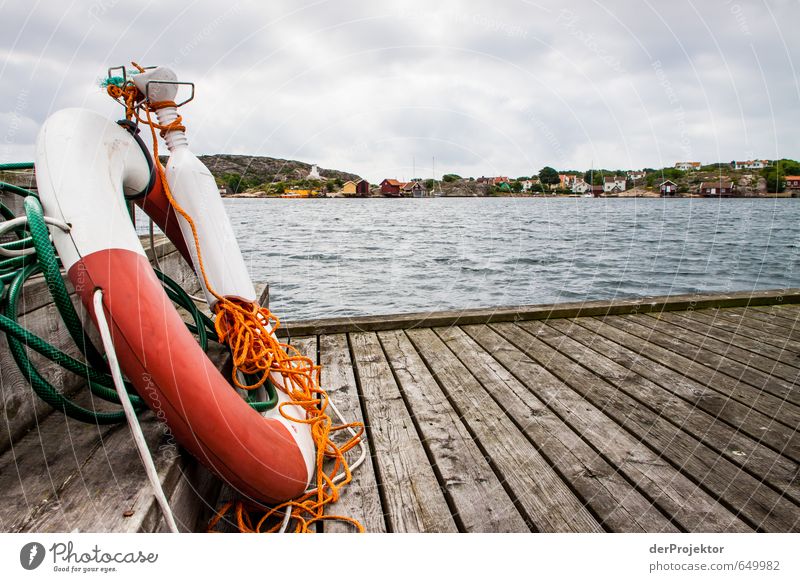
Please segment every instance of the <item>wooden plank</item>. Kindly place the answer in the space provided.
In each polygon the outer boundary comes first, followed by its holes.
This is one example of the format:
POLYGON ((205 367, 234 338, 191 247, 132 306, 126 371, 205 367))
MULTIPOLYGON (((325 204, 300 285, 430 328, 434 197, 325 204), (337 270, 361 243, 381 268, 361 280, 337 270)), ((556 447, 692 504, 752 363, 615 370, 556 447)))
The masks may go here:
POLYGON ((50 506, 67 485, 80 477, 80 469, 102 443, 102 439, 116 428, 91 426, 70 419, 62 414, 51 414, 36 425, 24 439, 14 442, 12 447, 0 457, 0 488, 3 492, 4 503, 0 505, 0 531, 15 532, 27 530, 30 523, 50 506))
POLYGON ((752 331, 774 335, 778 339, 790 339, 796 341, 800 341, 800 326, 793 324, 782 317, 777 317, 771 316, 767 313, 761 312, 751 308, 729 308, 722 310, 712 310, 716 317, 721 317, 733 323, 738 323, 743 329, 742 334, 747 335, 752 331))
POLYGON ((751 306, 748 311, 757 311, 768 315, 774 323, 795 328, 800 322, 800 310, 795 309, 794 305, 775 304, 777 305, 755 307, 757 306, 751 306))
POLYGON ((603 531, 601 525, 527 438, 514 424, 469 371, 431 329, 407 331, 419 354, 435 374, 436 379, 457 413, 492 466, 523 516, 540 532, 590 532, 603 531))
POLYGON ((597 375, 626 393, 732 462, 748 471, 752 477, 769 483, 776 491, 791 496, 795 503, 800 503, 800 482, 796 479, 800 471, 800 466, 740 432, 739 427, 732 427, 716 416, 705 412, 693 403, 683 399, 654 382, 637 374, 627 362, 636 359, 636 354, 628 352, 628 360, 618 358, 625 348, 616 349, 617 358, 595 345, 606 340, 597 337, 579 326, 568 327, 564 320, 558 320, 560 327, 554 327, 554 322, 526 322, 518 324, 524 329, 571 359, 588 367, 597 375))
POLYGON ((530 530, 482 452, 475 443, 458 414, 450 404, 408 338, 402 330, 379 332, 379 339, 427 452, 431 463, 456 515, 456 522, 467 532, 521 532, 530 530))
POLYGON ((800 340, 800 321, 793 317, 789 311, 779 306, 771 306, 773 307, 761 308, 754 307, 746 308, 730 308, 729 311, 733 314, 737 314, 755 321, 769 323, 789 331, 790 335, 793 339, 800 340))
POLYGON ((750 531, 749 527, 681 473, 677 471, 644 444, 603 413, 602 409, 595 406, 561 381, 489 326, 463 326, 467 334, 488 352, 588 443, 653 502, 684 531, 750 531))
MULTIPOLYGON (((800 376, 800 368, 785 364, 760 353, 762 343, 748 338, 681 318, 669 313, 662 314, 630 315, 626 317, 636 322, 667 334, 701 348, 760 371, 772 376, 779 377, 795 385, 800 376)), ((800 404, 800 394, 785 390, 781 396, 794 404, 800 404)))
POLYGON ((435 328, 437 334, 484 388, 483 394, 477 392, 468 380, 464 385, 468 395, 484 406, 483 400, 487 394, 539 450, 566 483, 570 484, 607 530, 622 532, 666 532, 677 531, 674 525, 618 471, 508 371, 459 327, 435 328))
POLYGON ((729 321, 724 317, 716 317, 716 311, 694 311, 690 312, 681 312, 679 315, 686 318, 736 334, 747 333, 748 336, 757 339, 761 342, 794 352, 800 352, 800 342, 791 339, 784 334, 777 336, 772 333, 763 332, 746 328, 743 330, 739 321, 729 321))
MULTIPOLYGON (((719 341, 723 345, 730 346, 740 357, 739 361, 748 355, 735 348, 740 348, 764 357, 766 361, 759 358, 763 365, 760 369, 764 370, 763 364, 769 366, 769 361, 779 362, 789 367, 780 367, 784 372, 784 378, 788 379, 786 374, 791 375, 793 369, 795 375, 800 369, 800 351, 796 352, 759 341, 740 334, 727 331, 715 326, 711 326, 693 319, 682 317, 679 312, 656 314, 649 317, 656 317, 661 320, 688 330, 690 335, 697 341, 697 337, 703 339, 707 337, 719 341)), ((720 343, 712 341, 720 349, 720 343)), ((716 353, 720 353, 718 348, 716 353)))
POLYGON ((724 375, 729 378, 728 385, 731 385, 730 395, 744 403, 748 404, 790 427, 800 426, 800 408, 786 400, 795 390, 793 383, 769 375, 722 356, 693 346, 673 337, 642 325, 625 316, 604 318, 604 323, 635 335, 649 343, 660 346, 681 357, 691 366, 692 371, 685 371, 691 377, 697 369, 705 368, 704 373, 712 372, 720 377, 724 375))
MULTIPOLYGON (((625 332, 594 318, 577 318, 569 321, 632 351, 638 359, 628 367, 635 366, 636 372, 665 387, 710 413, 729 420, 735 427, 739 426, 767 446, 795 461, 800 461, 800 439, 795 428, 790 428, 774 419, 771 413, 762 413, 755 409, 750 401, 742 401, 730 397, 739 384, 726 376, 702 366, 695 365, 693 361, 654 344, 643 342, 640 337, 625 332), (656 368, 646 365, 645 359, 661 365, 656 368), (667 385, 659 381, 659 377, 670 378, 667 385)), ((550 325, 558 324, 554 320, 550 325)))
POLYGON ((697 309, 715 307, 734 307, 752 305, 771 305, 777 303, 800 303, 800 289, 780 289, 776 290, 750 291, 729 293, 710 293, 588 301, 540 305, 529 305, 476 309, 462 309, 450 311, 308 320, 293 322, 278 330, 279 335, 289 332, 293 335, 315 335, 350 332, 375 331, 459 325, 583 316, 602 316, 614 314, 643 313, 654 311, 697 309))
POLYGON ((384 506, 389 530, 395 532, 456 532, 457 528, 449 507, 431 466, 377 337, 375 333, 356 333, 350 335, 351 348, 370 441, 375 452, 374 460, 379 484, 383 492, 384 506))
POLYGON ((506 323, 491 326, 509 341, 610 417, 657 453, 660 459, 667 461, 677 470, 689 477, 705 492, 742 519, 746 519, 751 527, 774 532, 786 532, 800 530, 800 508, 738 467, 656 412, 612 385, 594 371, 601 366, 599 355, 591 352, 583 355, 588 359, 579 362, 571 359, 515 324, 506 323))
MULTIPOLYGON (((321 379, 322 385, 347 422, 364 422, 357 390, 346 334, 319 336, 320 362, 322 366, 321 379)), ((344 515, 358 520, 369 533, 381 533, 387 531, 386 521, 383 514, 377 481, 373 464, 373 454, 370 440, 365 433, 363 439, 368 450, 365 462, 355 471, 352 481, 343 490, 339 501, 330 505, 327 510, 328 514, 344 515)), ((334 521, 325 521, 324 526, 325 533, 351 532, 352 526, 334 521)), ((359 457, 359 447, 347 456, 351 463, 359 457)), ((348 437, 343 431, 343 439, 348 437)))

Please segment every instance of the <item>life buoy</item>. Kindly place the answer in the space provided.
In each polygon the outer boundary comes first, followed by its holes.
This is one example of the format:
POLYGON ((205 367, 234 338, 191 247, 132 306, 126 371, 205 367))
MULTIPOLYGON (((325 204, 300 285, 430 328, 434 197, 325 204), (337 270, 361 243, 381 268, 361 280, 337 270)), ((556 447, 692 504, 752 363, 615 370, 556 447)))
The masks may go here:
MULTIPOLYGON (((46 214, 70 224, 69 232, 53 229, 53 240, 69 277, 88 312, 94 317, 93 290, 103 289, 103 305, 122 370, 158 417, 164 420, 179 443, 241 493, 257 501, 275 504, 301 495, 314 475, 315 449, 309 426, 285 419, 276 408, 262 415, 254 410, 236 392, 199 347, 158 282, 127 213, 124 195, 143 190, 150 180, 150 170, 138 144, 125 129, 94 112, 81 109, 66 109, 52 115, 41 128, 36 145, 36 178, 39 195, 46 214)), ((196 217, 206 271, 215 289, 224 295, 254 301, 255 293, 216 188, 206 168, 186 147, 175 147, 166 173, 173 193, 196 217)), ((187 241, 185 224, 155 197, 145 209, 167 227, 165 231, 189 258, 197 260, 195 247, 187 241)), ((292 409, 297 419, 303 413, 301 408, 285 404, 284 409, 292 409)), ((278 389, 279 404, 291 401, 288 396, 278 389)))

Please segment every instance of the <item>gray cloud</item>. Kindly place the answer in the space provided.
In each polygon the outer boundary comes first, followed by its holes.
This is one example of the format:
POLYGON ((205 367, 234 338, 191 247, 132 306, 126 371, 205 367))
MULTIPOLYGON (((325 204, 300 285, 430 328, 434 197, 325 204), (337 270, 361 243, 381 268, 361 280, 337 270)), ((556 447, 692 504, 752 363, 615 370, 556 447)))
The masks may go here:
POLYGON ((184 111, 194 149, 201 153, 249 153, 299 159, 357 172, 374 181, 386 176, 430 175, 431 158, 435 155, 437 173, 524 175, 550 164, 560 168, 661 166, 689 158, 707 162, 754 156, 797 157, 798 87, 796 67, 800 46, 790 25, 800 16, 796 2, 751 3, 738 0, 656 2, 610 1, 597 2, 453 1, 436 2, 292 1, 167 2, 135 4, 111 0, 67 3, 4 3, 0 31, 6 43, 0 49, 0 156, 6 159, 30 159, 36 129, 50 113, 65 106, 86 106, 114 116, 120 112, 96 85, 107 67, 133 60, 148 64, 171 64, 182 78, 197 82, 198 96, 184 111))

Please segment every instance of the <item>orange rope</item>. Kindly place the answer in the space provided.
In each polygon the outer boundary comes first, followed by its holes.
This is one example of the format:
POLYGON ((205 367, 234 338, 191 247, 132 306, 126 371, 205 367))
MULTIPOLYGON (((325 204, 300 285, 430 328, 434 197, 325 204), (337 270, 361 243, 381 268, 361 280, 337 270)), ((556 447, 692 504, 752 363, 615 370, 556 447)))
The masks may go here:
MULTIPOLYGON (((232 509, 240 532, 272 532, 280 530, 281 522, 272 523, 290 507, 296 532, 309 532, 312 524, 325 520, 338 520, 350 523, 361 532, 365 530, 358 521, 348 517, 324 514, 325 505, 338 501, 341 489, 353 479, 345 454, 360 443, 364 430, 363 423, 334 425, 328 412, 328 395, 319 385, 321 367, 316 365, 293 346, 278 341, 274 333, 281 323, 269 310, 254 303, 220 296, 211 286, 203 263, 198 232, 193 220, 174 198, 169 187, 164 169, 159 160, 156 130, 164 137, 169 131, 185 131, 180 115, 166 126, 153 121, 150 113, 164 107, 175 107, 174 101, 148 102, 131 81, 124 86, 107 85, 107 93, 125 105, 127 120, 134 118, 150 127, 153 144, 153 156, 164 191, 172 207, 185 219, 191 230, 197 254, 199 270, 207 289, 218 301, 214 308, 216 314, 215 325, 219 340, 230 347, 233 358, 232 382, 239 389, 251 390, 262 386, 273 373, 283 380, 276 386, 289 396, 290 400, 279 405, 279 412, 285 418, 294 422, 310 425, 311 433, 316 449, 316 490, 264 511, 263 506, 242 500, 229 502, 223 505, 209 524, 209 531, 213 531, 221 519, 232 509), (342 444, 336 444, 332 437, 342 430, 353 430, 356 434, 342 444), (259 377, 255 384, 242 384, 239 380, 239 373, 259 377), (296 405, 304 411, 304 418, 293 417, 286 409, 296 405), (338 484, 333 481, 341 470, 345 476, 338 484), (326 459, 333 460, 327 473, 324 466, 326 459), (254 525, 251 514, 262 513, 254 525), (144 110, 146 118, 139 117, 139 108, 144 110)), ((140 72, 145 70, 133 63, 140 72)))

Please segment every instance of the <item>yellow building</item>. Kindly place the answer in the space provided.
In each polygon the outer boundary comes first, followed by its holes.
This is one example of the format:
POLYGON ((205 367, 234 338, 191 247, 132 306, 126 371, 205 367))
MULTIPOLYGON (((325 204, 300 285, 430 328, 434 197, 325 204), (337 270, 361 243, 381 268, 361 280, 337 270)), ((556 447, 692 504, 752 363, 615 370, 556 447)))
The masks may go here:
POLYGON ((344 183, 340 192, 342 195, 349 196, 355 196, 357 192, 356 183, 349 180, 344 183))

